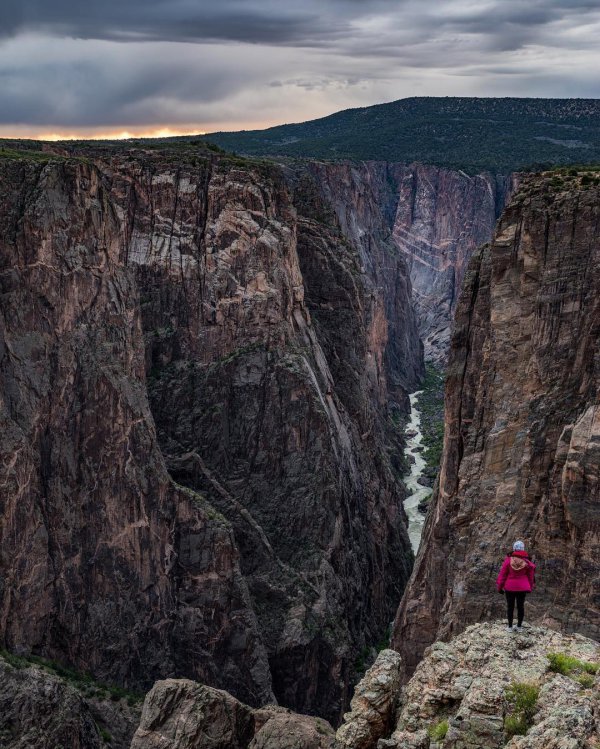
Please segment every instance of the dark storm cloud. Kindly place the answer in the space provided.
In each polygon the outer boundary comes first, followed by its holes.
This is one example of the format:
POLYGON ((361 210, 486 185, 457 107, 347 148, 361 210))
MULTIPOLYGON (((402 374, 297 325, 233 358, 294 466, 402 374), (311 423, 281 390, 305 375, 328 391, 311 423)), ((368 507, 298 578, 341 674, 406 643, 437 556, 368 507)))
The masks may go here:
MULTIPOLYGON (((320 44, 350 30, 348 24, 353 18, 392 7, 386 0, 341 0, 290 2, 283 0, 158 0, 112 0, 85 2, 80 0, 3 0, 0 27, 2 35, 10 35, 31 30, 90 39, 119 40, 211 41, 216 40, 276 44, 320 44)), ((395 7, 403 3, 396 0, 395 7)))
POLYGON ((352 22, 375 16, 388 17, 391 24, 405 25, 408 32, 421 33, 425 28, 437 36, 446 29, 483 35, 496 40, 500 46, 516 47, 535 36, 547 25, 563 18, 572 18, 598 9, 597 0, 499 0, 481 3, 431 0, 97 0, 3 0, 0 12, 0 33, 7 37, 27 30, 88 39, 168 41, 238 41, 269 44, 334 45, 348 35, 357 35, 352 22))
POLYGON ((308 119, 338 109, 413 95, 520 95, 548 96, 599 95, 597 38, 600 31, 600 9, 597 0, 210 0, 0 0, 0 124, 64 128, 141 126, 145 124, 192 123, 212 129, 212 123, 239 128, 249 124, 308 119))

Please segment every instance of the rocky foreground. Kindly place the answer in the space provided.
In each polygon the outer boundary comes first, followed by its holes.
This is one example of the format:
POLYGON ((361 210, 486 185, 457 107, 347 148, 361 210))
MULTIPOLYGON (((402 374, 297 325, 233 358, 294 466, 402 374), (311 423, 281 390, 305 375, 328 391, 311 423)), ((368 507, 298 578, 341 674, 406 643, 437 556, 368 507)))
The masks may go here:
POLYGON ((132 731, 131 749, 501 749, 594 749, 600 740, 600 644, 579 635, 565 635, 540 627, 526 627, 522 633, 508 632, 500 622, 474 625, 449 643, 438 642, 431 646, 410 681, 402 688, 403 662, 398 652, 384 649, 356 688, 351 708, 337 734, 326 720, 297 714, 275 705, 252 709, 227 693, 183 678, 158 681, 146 697, 139 721, 139 709, 127 705, 124 699, 100 702, 38 666, 19 668, 0 660, 0 736, 6 749, 99 749, 104 746, 127 749, 132 731), (514 691, 529 695, 527 704, 513 700, 514 691))

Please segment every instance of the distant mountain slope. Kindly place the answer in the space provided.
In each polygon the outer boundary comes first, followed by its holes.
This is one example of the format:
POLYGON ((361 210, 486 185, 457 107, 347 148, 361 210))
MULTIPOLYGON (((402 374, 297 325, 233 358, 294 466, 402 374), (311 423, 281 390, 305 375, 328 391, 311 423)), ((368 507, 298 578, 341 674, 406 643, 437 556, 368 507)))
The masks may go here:
POLYGON ((596 162, 600 160, 600 99, 471 98, 461 97, 414 97, 374 106, 346 110, 317 120, 274 127, 264 130, 213 133, 204 137, 225 149, 249 155, 269 155, 331 159, 379 160, 432 163, 473 172, 485 170, 505 174, 525 167, 596 162))

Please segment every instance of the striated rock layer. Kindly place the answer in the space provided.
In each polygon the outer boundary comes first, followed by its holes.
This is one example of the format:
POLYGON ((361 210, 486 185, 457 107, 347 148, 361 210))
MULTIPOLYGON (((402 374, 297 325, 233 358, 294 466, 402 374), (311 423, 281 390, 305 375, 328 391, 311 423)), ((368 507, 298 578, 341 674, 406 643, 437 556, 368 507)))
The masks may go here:
POLYGON ((505 602, 495 593, 494 582, 503 555, 517 538, 523 538, 538 564, 536 590, 527 600, 526 617, 564 631, 577 631, 596 638, 600 637, 600 406, 598 401, 600 317, 600 190, 578 177, 563 179, 545 175, 528 178, 501 218, 492 243, 477 252, 470 263, 457 313, 446 384, 445 441, 438 488, 432 501, 416 565, 395 622, 392 642, 405 656, 409 668, 414 668, 427 644, 462 630, 466 624, 501 614, 505 602))
POLYGON ((210 155, 189 145, 172 151, 83 147, 56 156, 0 162, 0 240, 2 311, 0 330, 0 637, 7 649, 46 654, 109 681, 145 686, 164 676, 182 675, 227 689, 252 706, 272 700, 337 721, 347 703, 354 661, 364 646, 381 639, 408 577, 412 558, 405 528, 388 401, 402 413, 408 389, 414 388, 422 366, 407 272, 400 259, 394 266, 401 291, 390 316, 390 299, 380 292, 362 266, 362 251, 313 184, 293 188, 298 209, 278 168, 210 155))
POLYGON ((391 169, 398 194, 396 211, 393 220, 393 235, 396 246, 403 254, 409 267, 420 333, 424 342, 426 359, 439 364, 445 364, 449 348, 452 322, 460 293, 466 268, 473 252, 481 245, 491 239, 495 224, 516 183, 516 177, 485 174, 470 176, 464 173, 430 165, 412 164, 408 166, 394 165, 391 169))
POLYGON ((446 364, 450 340, 450 331, 466 268, 473 251, 491 239, 497 219, 517 183, 516 174, 505 177, 486 173, 470 176, 465 173, 432 165, 379 162, 339 163, 313 162, 308 168, 315 178, 319 190, 333 208, 344 232, 360 250, 361 263, 374 288, 380 290, 385 316, 392 326, 392 343, 387 352, 396 372, 410 381, 419 375, 419 363, 414 360, 411 332, 405 322, 403 297, 411 287, 420 335, 424 343, 426 360, 446 364), (406 265, 410 273, 410 282, 406 275, 406 265))

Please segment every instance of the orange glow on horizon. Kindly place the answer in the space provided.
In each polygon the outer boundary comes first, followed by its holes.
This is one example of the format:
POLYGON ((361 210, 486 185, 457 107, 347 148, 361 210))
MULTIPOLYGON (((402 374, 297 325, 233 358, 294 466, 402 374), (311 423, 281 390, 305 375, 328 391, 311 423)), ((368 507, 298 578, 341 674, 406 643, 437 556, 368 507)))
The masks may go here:
POLYGON ((138 128, 106 130, 95 129, 69 130, 65 131, 57 130, 49 130, 35 131, 31 127, 13 128, 9 129, 0 127, 0 138, 15 139, 27 139, 54 142, 59 141, 88 140, 121 140, 143 138, 163 138, 181 136, 205 135, 211 132, 224 131, 238 131, 242 129, 263 129, 279 123, 261 122, 259 123, 245 123, 238 125, 230 123, 215 123, 209 130, 204 126, 191 125, 179 126, 147 126, 138 128))
MULTIPOLYGON (((49 141, 54 142, 59 141, 82 140, 123 140, 135 138, 160 138, 189 135, 204 135, 207 131, 192 128, 178 129, 166 127, 162 127, 154 130, 122 130, 102 132, 46 132, 37 133, 27 136, 34 140, 49 141)), ((23 136, 6 136, 9 137, 25 137, 23 136)))

